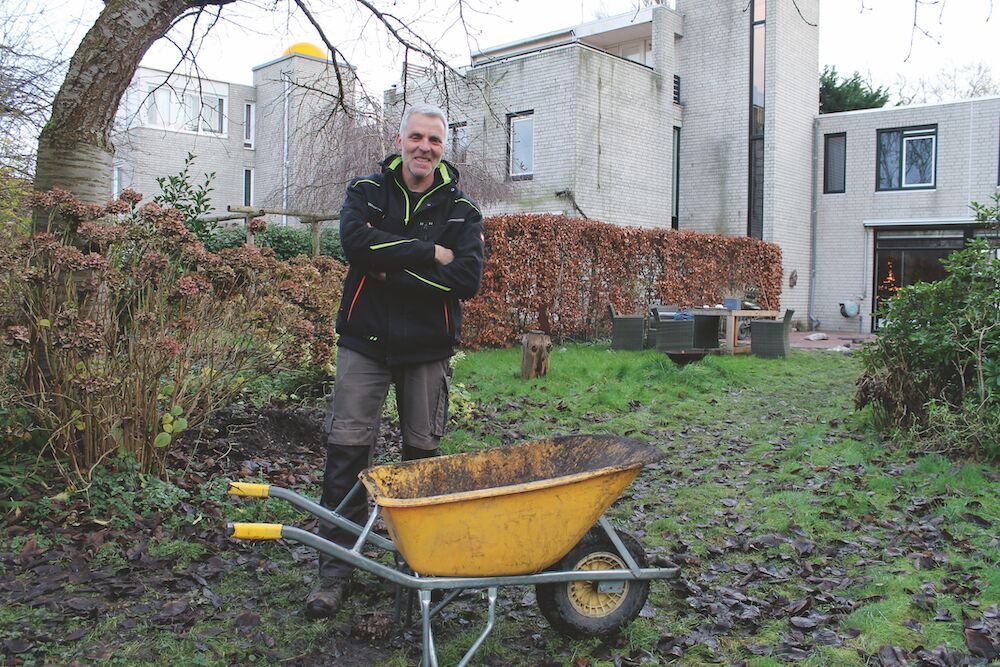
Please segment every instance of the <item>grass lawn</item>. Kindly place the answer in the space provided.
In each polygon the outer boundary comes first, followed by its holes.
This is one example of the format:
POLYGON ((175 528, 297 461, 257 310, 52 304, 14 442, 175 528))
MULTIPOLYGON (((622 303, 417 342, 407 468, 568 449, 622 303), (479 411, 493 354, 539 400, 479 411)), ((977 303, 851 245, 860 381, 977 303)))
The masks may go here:
MULTIPOLYGON (((554 434, 608 432, 657 444, 668 458, 644 471, 607 514, 639 538, 651 556, 681 565, 681 581, 653 583, 647 608, 619 638, 575 642, 552 631, 538 612, 531 588, 502 589, 496 630, 477 656, 478 664, 596 666, 625 664, 870 665, 893 650, 908 656, 962 654, 987 664, 976 652, 1000 640, 992 606, 1000 602, 1000 499, 995 468, 910 454, 870 430, 864 415, 853 415, 852 396, 860 365, 852 356, 796 350, 788 360, 714 356, 682 368, 655 352, 612 352, 601 346, 571 345, 554 348, 547 378, 519 381, 519 349, 469 352, 455 364, 454 392, 459 408, 443 447, 449 454, 554 434)), ((138 515, 102 529, 111 532, 89 550, 78 545, 125 511, 46 500, 8 512, 0 537, 0 638, 9 662, 32 664, 280 664, 407 665, 417 663, 418 636, 387 637, 381 624, 393 605, 386 586, 369 575, 358 576, 349 605, 334 622, 308 621, 300 612, 314 572, 310 551, 291 544, 235 544, 219 537, 224 519, 309 523, 282 503, 220 499, 223 482, 212 477, 223 456, 196 450, 186 467, 170 478, 197 481, 179 490, 168 483, 148 481, 160 502, 136 501, 138 515), (138 554, 135 535, 144 535, 138 554)), ((322 451, 278 456, 227 455, 233 475, 297 488, 315 497, 322 451)), ((480 630, 485 602, 471 593, 447 609, 435 625, 442 664, 454 664, 480 630)))

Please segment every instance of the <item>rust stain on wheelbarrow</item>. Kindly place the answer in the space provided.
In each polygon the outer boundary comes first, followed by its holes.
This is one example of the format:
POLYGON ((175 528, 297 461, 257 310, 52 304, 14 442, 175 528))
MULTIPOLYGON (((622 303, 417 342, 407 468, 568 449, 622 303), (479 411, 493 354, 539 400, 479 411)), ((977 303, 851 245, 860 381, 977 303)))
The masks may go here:
POLYGON ((394 543, 413 570, 427 576, 499 576, 534 573, 547 568, 564 555, 580 540, 644 466, 662 459, 663 454, 651 445, 620 437, 587 435, 550 438, 477 452, 374 467, 363 471, 360 477, 380 508, 394 543))

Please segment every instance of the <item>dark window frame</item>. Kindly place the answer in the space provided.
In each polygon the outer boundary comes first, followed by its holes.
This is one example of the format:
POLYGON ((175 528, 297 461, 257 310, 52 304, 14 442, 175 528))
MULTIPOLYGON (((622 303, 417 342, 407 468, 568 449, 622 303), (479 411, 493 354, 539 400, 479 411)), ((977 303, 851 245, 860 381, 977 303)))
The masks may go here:
POLYGON ((846 165, 847 159, 846 155, 847 151, 847 132, 837 132, 824 135, 824 151, 823 174, 823 194, 840 194, 846 192, 846 165), (833 189, 829 187, 829 182, 828 178, 829 170, 829 156, 830 154, 828 149, 830 140, 842 138, 844 142, 843 149, 843 162, 842 166, 843 182, 840 189, 833 189))
POLYGON ((521 181, 532 180, 535 172, 534 166, 534 140, 535 136, 534 129, 534 109, 530 109, 507 114, 507 180, 512 181, 521 181), (532 117, 532 158, 531 171, 527 173, 515 174, 512 173, 513 132, 514 123, 518 118, 532 117))
POLYGON ((242 183, 243 205, 246 206, 253 206, 255 197, 255 185, 254 181, 255 171, 255 167, 243 167, 243 174, 242 183))
MULTIPOLYGON (((759 131, 755 131, 754 78, 756 64, 755 53, 755 43, 758 27, 762 28, 763 47, 766 53, 767 30, 765 0, 750 0, 749 25, 749 56, 748 125, 747 130, 748 134, 747 215, 746 236, 756 238, 763 238, 764 215, 763 208, 763 194, 761 195, 759 220, 756 219, 756 206, 755 191, 759 188, 763 189, 763 169, 757 174, 754 161, 755 149, 759 145, 763 163, 765 157, 765 126, 762 122, 759 131), (756 19, 758 6, 763 8, 762 17, 756 19), (759 235, 756 228, 759 224, 759 235)), ((764 120, 766 121, 766 68, 763 86, 765 102, 762 106, 764 120)))
POLYGON ((673 169, 672 180, 672 203, 671 228, 675 230, 679 230, 679 219, 680 163, 681 127, 674 125, 673 132, 673 158, 672 165, 673 169))
POLYGON ((891 192, 910 191, 933 190, 937 188, 937 173, 939 141, 938 124, 921 125, 876 129, 875 180, 875 192, 891 192), (905 147, 906 133, 919 136, 931 136, 933 140, 933 159, 932 184, 905 185, 905 147), (898 187, 882 187, 880 175, 882 138, 884 135, 898 133, 900 137, 899 162, 896 166, 898 170, 895 174, 898 178, 898 187))

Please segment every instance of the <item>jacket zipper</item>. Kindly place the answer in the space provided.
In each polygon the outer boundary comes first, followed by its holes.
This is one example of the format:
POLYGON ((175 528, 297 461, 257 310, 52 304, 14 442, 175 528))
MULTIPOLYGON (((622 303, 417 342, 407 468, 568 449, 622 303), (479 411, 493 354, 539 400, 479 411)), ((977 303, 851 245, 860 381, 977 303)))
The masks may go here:
POLYGON ((352 300, 347 317, 347 321, 350 321, 354 306, 361 292, 363 286, 365 282, 367 275, 362 275, 362 277, 355 294, 352 300))
POLYGON ((446 333, 450 334, 450 326, 449 321, 448 306, 447 301, 443 301, 444 318, 446 333))

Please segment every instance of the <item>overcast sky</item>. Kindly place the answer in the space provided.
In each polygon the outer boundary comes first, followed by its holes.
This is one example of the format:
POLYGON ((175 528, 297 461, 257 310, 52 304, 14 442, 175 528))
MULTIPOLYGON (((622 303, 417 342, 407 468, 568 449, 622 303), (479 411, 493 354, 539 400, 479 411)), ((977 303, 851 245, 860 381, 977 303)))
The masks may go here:
MULTIPOLYGON (((877 85, 893 85, 900 74, 912 81, 922 75, 931 76, 942 69, 981 62, 991 66, 995 79, 1000 79, 1000 3, 993 9, 994 0, 940 0, 932 4, 921 4, 918 22, 931 36, 912 31, 914 5, 912 0, 821 0, 819 65, 832 64, 844 75, 857 70, 877 85)), ((470 51, 562 28, 596 18, 628 11, 635 6, 634 0, 495 0, 468 0, 465 21, 470 30, 469 36, 448 12, 454 0, 397 0, 390 10, 406 17, 457 66, 468 64, 470 51)), ((198 62, 204 77, 246 84, 252 80, 251 68, 278 57, 288 45, 300 41, 319 43, 314 30, 297 12, 288 13, 287 4, 268 0, 249 0, 224 7, 222 20, 201 44, 198 62)), ((377 94, 399 78, 401 55, 396 47, 372 29, 370 15, 348 0, 313 0, 312 5, 330 5, 315 13, 331 40, 349 56, 369 91, 377 94)), ((95 0, 48 0, 36 25, 45 27, 44 35, 57 36, 66 50, 73 49, 103 5, 95 0)), ((145 66, 170 69, 177 60, 177 48, 162 40, 146 55, 145 66)), ((4 3, 22 4, 31 0, 0 0, 4 3)))

